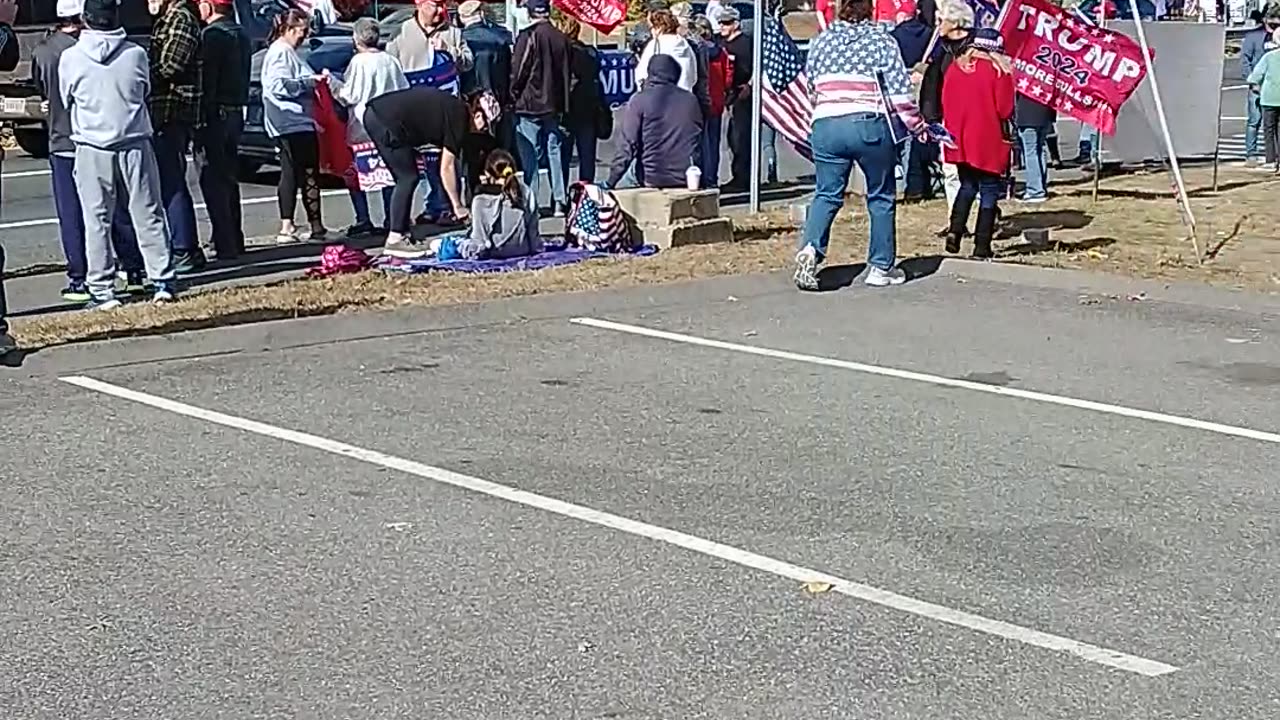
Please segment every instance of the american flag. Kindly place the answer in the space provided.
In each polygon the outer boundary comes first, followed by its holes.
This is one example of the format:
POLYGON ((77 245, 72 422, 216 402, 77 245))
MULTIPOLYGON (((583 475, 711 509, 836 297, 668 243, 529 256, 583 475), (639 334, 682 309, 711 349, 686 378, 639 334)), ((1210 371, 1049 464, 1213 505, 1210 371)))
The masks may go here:
POLYGON ((566 221, 566 234, 569 244, 595 252, 630 252, 636 249, 633 245, 625 216, 613 194, 593 184, 575 183, 568 191, 573 204, 566 221))
POLYGON ((808 82, 803 71, 804 65, 799 49, 776 18, 768 17, 763 21, 762 50, 763 69, 761 102, 763 119, 786 139, 805 157, 810 157, 811 149, 809 144, 813 107, 808 91, 808 82))

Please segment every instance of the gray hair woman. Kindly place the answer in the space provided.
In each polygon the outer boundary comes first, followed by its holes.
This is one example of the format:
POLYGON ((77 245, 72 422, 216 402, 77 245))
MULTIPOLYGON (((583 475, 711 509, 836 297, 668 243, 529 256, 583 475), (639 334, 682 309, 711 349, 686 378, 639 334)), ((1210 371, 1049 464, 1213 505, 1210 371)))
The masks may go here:
MULTIPOLYGON (((370 142, 363 124, 363 117, 368 101, 387 93, 407 88, 409 85, 398 59, 380 49, 381 36, 379 24, 371 18, 361 18, 354 23, 353 37, 357 51, 348 65, 341 81, 331 79, 334 97, 349 108, 347 139, 349 145, 370 142)), ((350 194, 356 222, 347 231, 347 236, 353 238, 374 233, 367 197, 362 190, 351 189, 350 194)), ((381 188, 384 211, 384 231, 389 213, 391 187, 381 188)))

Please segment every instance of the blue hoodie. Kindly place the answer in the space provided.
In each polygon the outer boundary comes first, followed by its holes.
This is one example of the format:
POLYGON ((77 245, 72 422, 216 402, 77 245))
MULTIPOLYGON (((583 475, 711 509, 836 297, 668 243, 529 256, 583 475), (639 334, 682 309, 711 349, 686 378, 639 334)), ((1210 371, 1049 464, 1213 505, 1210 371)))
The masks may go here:
POLYGON ((127 40, 125 30, 119 28, 109 31, 83 30, 77 43, 62 54, 59 60, 59 89, 63 104, 70 112, 72 142, 108 150, 123 148, 151 137, 153 132, 146 102, 150 89, 150 77, 147 53, 139 46, 127 40))

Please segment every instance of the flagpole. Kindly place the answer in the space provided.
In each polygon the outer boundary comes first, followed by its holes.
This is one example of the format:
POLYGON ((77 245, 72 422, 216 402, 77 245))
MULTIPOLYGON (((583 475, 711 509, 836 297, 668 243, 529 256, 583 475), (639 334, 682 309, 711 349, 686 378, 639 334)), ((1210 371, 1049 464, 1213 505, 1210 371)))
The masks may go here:
POLYGON ((1137 5, 1137 0, 1129 0, 1132 10, 1138 37, 1147 71, 1147 75, 1151 83, 1155 105, 1162 132, 1180 206, 1183 216, 1191 235, 1191 240, 1198 265, 1203 263, 1196 232, 1196 223, 1172 140, 1163 104, 1149 47, 1146 40, 1143 24, 1137 5))
POLYGON ((749 193, 749 211, 753 213, 760 212, 760 176, 763 72, 762 61, 762 41, 764 30, 764 0, 754 0, 753 7, 754 16, 752 38, 753 75, 751 81, 751 139, 749 193))
MULTIPOLYGON (((1092 159, 1093 171, 1092 203, 1097 204, 1100 191, 1100 177, 1103 149, 1103 135, 1099 129, 1093 128, 1097 131, 1095 135, 1096 141, 1096 147, 1091 143, 1094 155, 1092 159)), ((1105 6, 1107 0, 1100 0, 1098 7, 1098 21, 1099 27, 1105 30, 1106 26, 1105 6)))

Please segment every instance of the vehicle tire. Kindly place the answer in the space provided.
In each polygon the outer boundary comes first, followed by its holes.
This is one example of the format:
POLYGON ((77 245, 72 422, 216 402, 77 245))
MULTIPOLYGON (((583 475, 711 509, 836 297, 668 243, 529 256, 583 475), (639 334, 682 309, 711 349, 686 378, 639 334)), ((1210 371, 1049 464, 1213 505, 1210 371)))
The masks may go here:
POLYGON ((14 129, 14 137, 17 144, 22 150, 32 157, 38 159, 46 159, 49 153, 48 131, 43 127, 20 127, 14 129))
POLYGON ((259 161, 241 157, 238 161, 238 175, 241 180, 249 180, 254 179, 261 169, 263 163, 259 161))

